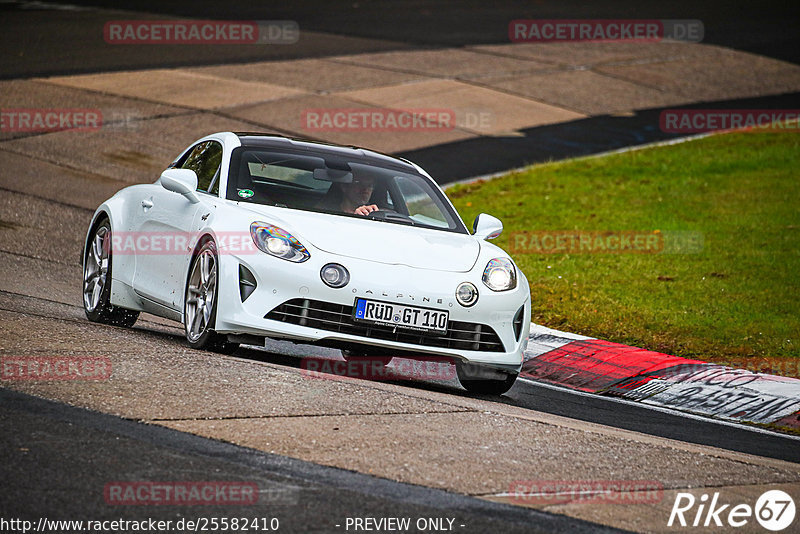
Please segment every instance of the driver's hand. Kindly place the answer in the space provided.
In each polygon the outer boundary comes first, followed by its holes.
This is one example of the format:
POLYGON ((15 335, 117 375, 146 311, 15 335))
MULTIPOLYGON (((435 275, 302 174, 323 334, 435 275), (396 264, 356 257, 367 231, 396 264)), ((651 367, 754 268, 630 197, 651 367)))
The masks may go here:
POLYGON ((379 208, 374 204, 370 205, 363 205, 355 209, 354 213, 359 215, 366 216, 370 213, 375 211, 379 211, 379 208))

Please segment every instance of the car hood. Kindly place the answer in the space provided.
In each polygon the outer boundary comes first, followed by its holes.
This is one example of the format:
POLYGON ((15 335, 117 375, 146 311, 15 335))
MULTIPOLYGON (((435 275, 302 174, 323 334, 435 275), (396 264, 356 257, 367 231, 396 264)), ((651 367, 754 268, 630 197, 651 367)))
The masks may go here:
POLYGON ((303 243, 332 254, 390 264, 399 264, 422 269, 457 272, 467 272, 474 266, 480 252, 480 244, 470 235, 373 220, 241 203, 238 205, 262 216, 262 221, 274 224, 295 234, 303 243))

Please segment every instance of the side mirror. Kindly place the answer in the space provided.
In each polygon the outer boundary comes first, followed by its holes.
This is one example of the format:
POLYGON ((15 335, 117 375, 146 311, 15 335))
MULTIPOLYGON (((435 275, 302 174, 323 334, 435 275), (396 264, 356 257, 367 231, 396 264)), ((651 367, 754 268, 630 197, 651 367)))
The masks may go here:
POLYGON ((192 203, 196 203, 200 201, 195 192, 198 182, 196 174, 192 169, 183 169, 169 168, 162 173, 160 179, 160 183, 166 190, 180 194, 186 197, 192 203))
POLYGON ((480 239, 487 240, 496 238, 502 233, 503 225, 499 219, 485 213, 480 213, 475 219, 473 225, 473 232, 474 236, 480 239))

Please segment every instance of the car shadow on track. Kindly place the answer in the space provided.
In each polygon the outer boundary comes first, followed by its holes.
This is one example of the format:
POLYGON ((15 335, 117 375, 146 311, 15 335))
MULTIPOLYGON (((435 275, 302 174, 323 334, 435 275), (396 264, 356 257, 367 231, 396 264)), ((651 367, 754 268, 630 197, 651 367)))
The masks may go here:
POLYGON ((422 362, 397 358, 384 369, 376 369, 368 365, 350 364, 343 359, 338 350, 308 345, 285 342, 270 342, 270 345, 279 345, 280 350, 243 345, 233 355, 237 357, 299 369, 303 373, 316 378, 327 378, 332 380, 349 381, 363 385, 375 382, 401 386, 426 391, 473 398, 500 399, 496 396, 477 396, 468 394, 458 383, 453 364, 440 362, 426 368, 421 367, 422 362))
POLYGON ((566 122, 521 129, 516 136, 483 136, 396 153, 394 155, 414 161, 434 177, 440 185, 462 180, 504 172, 539 163, 591 155, 631 147, 681 138, 693 134, 688 132, 676 133, 665 131, 661 128, 661 114, 667 110, 730 109, 787 110, 797 109, 800 93, 795 92, 768 96, 714 101, 639 110, 628 114, 595 116, 566 122))
MULTIPOLYGON (((383 383, 408 388, 409 393, 438 393, 458 398, 483 400, 524 409, 541 414, 567 418, 656 436, 794 462, 800 461, 796 453, 797 438, 771 433, 757 432, 750 428, 730 425, 720 426, 720 422, 709 419, 689 418, 677 412, 655 411, 639 404, 595 395, 585 395, 561 388, 556 388, 527 379, 519 379, 509 392, 499 396, 470 394, 459 385, 453 373, 435 380, 412 378, 362 377, 343 376, 346 362, 337 350, 317 346, 269 340, 265 347, 246 345, 240 346, 232 357, 264 363, 315 374, 316 379, 323 378, 343 382, 348 381, 363 387, 383 383), (308 363, 314 361, 315 368, 308 363)), ((138 326, 137 331, 191 350, 176 329, 155 330, 156 324, 138 326)), ((410 360, 399 358, 389 367, 410 360)), ((438 369, 447 374, 446 368, 442 366, 438 369)), ((220 359, 231 357, 219 354, 220 359)))

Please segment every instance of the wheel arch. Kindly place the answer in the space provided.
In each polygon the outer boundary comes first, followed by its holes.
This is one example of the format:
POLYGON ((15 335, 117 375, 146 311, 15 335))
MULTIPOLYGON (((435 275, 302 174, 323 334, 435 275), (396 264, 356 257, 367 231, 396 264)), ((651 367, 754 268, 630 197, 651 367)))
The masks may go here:
POLYGON ((188 283, 188 279, 191 274, 192 265, 194 261, 194 259, 198 254, 201 249, 206 243, 210 241, 214 242, 216 248, 216 239, 214 235, 209 231, 205 231, 197 240, 191 254, 188 268, 185 274, 185 283, 188 283))
POLYGON ((104 208, 100 208, 95 213, 89 226, 84 242, 81 259, 81 264, 84 269, 85 267, 85 263, 89 248, 90 240, 98 226, 105 220, 108 220, 111 227, 112 233, 114 227, 109 214, 104 208))
MULTIPOLYGON (((140 298, 132 289, 132 279, 135 268, 135 260, 131 255, 127 261, 119 262, 112 260, 114 264, 112 270, 110 280, 111 303, 116 306, 134 310, 144 311, 140 298)), ((112 234, 126 228, 125 220, 128 204, 124 195, 118 194, 101 204, 93 214, 84 242, 81 260, 81 267, 83 273, 92 235, 103 220, 108 221, 112 234)))
POLYGON ((216 247, 216 239, 213 233, 209 230, 205 230, 198 238, 192 250, 185 274, 183 288, 183 295, 180 308, 181 322, 185 322, 186 292, 194 263, 196 257, 203 246, 210 241, 214 242, 216 247))

